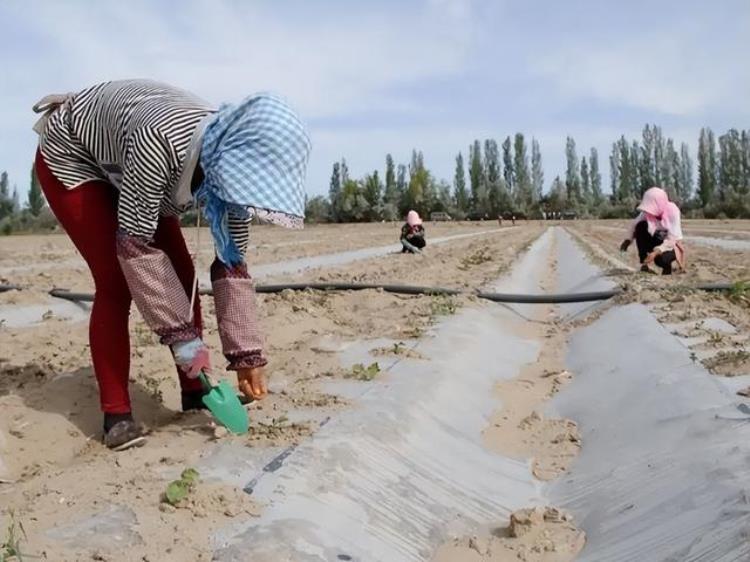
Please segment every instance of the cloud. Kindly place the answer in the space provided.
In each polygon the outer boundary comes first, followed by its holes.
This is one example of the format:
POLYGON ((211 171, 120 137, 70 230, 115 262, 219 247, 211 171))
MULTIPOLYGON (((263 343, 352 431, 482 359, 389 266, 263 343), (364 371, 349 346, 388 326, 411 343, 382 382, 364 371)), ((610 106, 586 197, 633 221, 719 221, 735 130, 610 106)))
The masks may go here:
POLYGON ((235 101, 256 90, 277 90, 290 99, 311 126, 314 145, 309 175, 311 192, 326 191, 332 161, 346 155, 356 176, 382 166, 386 151, 405 162, 412 147, 421 148, 437 176, 452 179, 455 154, 475 138, 502 138, 518 129, 541 140, 548 180, 564 168, 564 136, 573 134, 580 147, 598 146, 603 161, 612 141, 623 133, 635 138, 646 121, 664 124, 665 135, 679 129, 692 144, 702 124, 720 129, 747 122, 750 66, 743 61, 750 37, 747 0, 725 0, 724 10, 706 3, 675 0, 654 4, 644 0, 619 5, 583 0, 573 9, 565 3, 503 2, 492 0, 426 0, 362 2, 293 0, 248 2, 232 0, 60 2, 0 2, 0 17, 7 30, 0 38, 0 66, 3 70, 0 98, 3 133, 0 137, 0 166, 25 188, 36 139, 30 128, 35 118, 28 108, 45 93, 76 90, 99 81, 130 77, 154 78, 190 89, 212 102, 235 101))
POLYGON ((616 105, 625 105, 668 115, 683 116, 706 114, 712 110, 747 112, 746 98, 750 91, 750 65, 739 64, 739 53, 746 52, 750 44, 745 36, 713 37, 707 41, 707 29, 693 25, 685 28, 620 37, 616 36, 606 43, 585 40, 569 45, 563 45, 533 61, 533 70, 538 76, 552 81, 560 93, 570 98, 594 99, 616 105))
MULTIPOLYGON (((362 6, 353 13, 344 9, 329 18, 330 7, 313 20, 288 18, 269 3, 229 2, 183 2, 175 15, 164 10, 165 4, 141 1, 125 3, 47 3, 40 13, 16 13, 21 24, 51 43, 50 51, 38 53, 37 61, 46 70, 58 63, 65 66, 64 83, 81 86, 115 77, 150 76, 187 87, 215 101, 239 98, 259 89, 277 89, 292 99, 307 116, 318 117, 360 111, 365 108, 403 105, 397 87, 435 76, 446 76, 460 69, 468 48, 461 26, 447 26, 447 16, 430 2, 425 11, 396 18, 401 10, 394 6, 394 13, 362 6)), ((20 74, 25 65, 6 62, 20 74)))

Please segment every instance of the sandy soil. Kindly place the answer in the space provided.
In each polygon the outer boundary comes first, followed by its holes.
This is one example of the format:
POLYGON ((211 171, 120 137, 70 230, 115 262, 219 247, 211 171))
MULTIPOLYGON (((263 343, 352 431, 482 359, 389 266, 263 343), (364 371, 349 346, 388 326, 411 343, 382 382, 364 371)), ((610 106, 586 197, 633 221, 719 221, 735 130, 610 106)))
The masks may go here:
MULTIPOLYGON (((572 419, 546 418, 542 412, 544 403, 573 379, 573 374, 564 369, 564 358, 567 346, 567 337, 572 325, 560 323, 557 307, 549 305, 535 307, 531 321, 519 327, 523 337, 540 342, 540 349, 536 359, 522 368, 517 378, 497 383, 496 394, 503 406, 493 416, 483 435, 484 444, 488 449, 513 458, 530 459, 533 476, 542 481, 552 480, 566 473, 582 446, 576 423, 572 419)), ((577 528, 571 516, 553 506, 518 509, 504 525, 469 537, 458 538, 441 547, 432 562, 571 562, 585 545, 585 534, 577 528)), ((537 273, 540 292, 554 292, 557 269, 554 242, 549 249, 549 256, 537 273)))
MULTIPOLYGON (((617 271, 615 277, 626 292, 618 301, 623 302, 641 302, 650 306, 655 315, 672 333, 689 339, 694 361, 701 361, 710 371, 723 376, 750 375, 750 287, 739 287, 733 292, 710 292, 691 290, 689 286, 702 283, 750 281, 750 252, 730 250, 687 243, 687 271, 669 277, 622 270, 623 264, 634 270, 638 268, 637 255, 632 247, 625 256, 617 250, 624 235, 612 227, 626 223, 619 221, 580 222, 566 225, 574 234, 578 234, 582 245, 603 268, 617 271), (716 324, 716 319, 724 322, 716 324)), ((703 235, 702 229, 715 231, 704 235, 715 237, 717 229, 732 233, 750 228, 749 221, 686 221, 684 232, 686 236, 703 235)))
MULTIPOLYGON (((473 305, 471 298, 408 297, 369 291, 360 293, 287 292, 259 297, 260 317, 267 333, 272 393, 266 401, 249 406, 253 429, 248 436, 227 436, 203 413, 179 414, 179 393, 170 356, 134 312, 131 322, 131 389, 136 417, 150 429, 147 446, 119 454, 107 452, 99 442, 101 420, 96 386, 89 363, 86 322, 71 323, 55 317, 26 329, 0 328, 0 459, 0 504, 5 515, 12 510, 26 531, 22 551, 54 561, 95 560, 210 560, 209 535, 242 514, 262 512, 248 495, 214 481, 199 481, 190 496, 175 508, 162 502, 167 483, 200 459, 214 445, 229 441, 259 448, 280 447, 307 438, 319 426, 319 420, 351 404, 321 391, 320 383, 333 377, 359 377, 340 364, 337 351, 351 342, 381 338, 394 343, 381 350, 385 356, 406 353, 409 340, 420 336, 440 315, 453 313, 456 306, 473 305), (47 530, 83 520, 113 504, 122 509, 111 517, 133 541, 127 551, 104 541, 93 549, 49 536, 47 530)), ((388 255, 325 271, 307 271, 302 277, 316 279, 375 280, 475 288, 499 276, 542 231, 540 226, 531 224, 476 238, 459 240, 429 249, 425 256, 388 255)), ((73 288, 90 289, 87 271, 66 262, 75 258, 71 246, 57 236, 36 238, 3 240, 0 278, 9 267, 29 262, 42 262, 23 280, 41 288, 52 280, 62 280, 73 288)), ((350 233, 362 247, 393 242, 393 229, 386 231, 382 225, 311 229, 320 240, 284 250, 287 257, 351 249, 350 233)), ((213 350, 219 349, 212 301, 205 298, 206 339, 213 350)), ((48 302, 42 292, 2 294, 3 302, 48 302)), ((442 225, 428 231, 434 236, 478 230, 478 226, 442 225)), ((259 260, 280 257, 272 248, 259 251, 259 260)), ((286 240, 286 232, 263 233, 269 241, 286 240)), ((224 360, 215 352, 214 365, 223 366, 224 360)), ((0 527, 0 545, 5 531, 0 527)))
MULTIPOLYGON (((150 429, 146 447, 113 455, 100 445, 101 418, 95 381, 89 364, 86 322, 71 323, 53 316, 28 329, 0 328, 0 555, 8 534, 11 510, 27 534, 21 540, 22 552, 61 562, 84 560, 141 561, 209 560, 211 531, 264 509, 238 489, 209 479, 199 480, 187 498, 175 507, 162 500, 168 483, 197 462, 213 447, 227 442, 270 451, 305 439, 315 432, 322 419, 352 405, 342 398, 324 393, 321 383, 336 377, 367 378, 340 363, 338 352, 353 342, 377 339, 383 361, 412 353, 408 343, 457 306, 476 306, 471 298, 410 297, 369 291, 357 293, 288 292, 259 296, 259 310, 267 334, 272 393, 266 401, 249 406, 253 426, 249 436, 228 436, 203 413, 180 414, 177 383, 170 356, 134 312, 131 321, 131 389, 136 417, 150 429), (80 522, 112 505, 118 508, 108 516, 130 546, 126 550, 91 535, 85 548, 64 536, 65 524, 80 522)), ((622 271, 622 265, 637 266, 632 250, 626 257, 618 254, 621 221, 580 222, 562 224, 584 239, 587 251, 627 290, 618 302, 639 301, 648 304, 670 331, 691 339, 695 357, 721 376, 750 374, 747 354, 750 317, 748 293, 705 293, 678 288, 688 283, 750 278, 748 253, 690 246, 688 273, 667 278, 622 271), (706 319, 724 320, 720 327, 706 319)), ((563 371, 563 350, 571 326, 559 323, 555 307, 538 307, 538 317, 525 328, 524 335, 541 343, 539 360, 526 366, 516 379, 499 383, 496 392, 502 405, 482 436, 488 449, 530 460, 535 477, 548 481, 565 473, 582 445, 573 420, 547 419, 541 413, 544 403, 576 374, 563 371)), ((268 280, 378 281, 475 289, 500 276, 547 225, 529 224, 429 248, 425 256, 389 255, 331 268, 268 280)), ((527 507, 493 529, 443 545, 435 557, 438 562, 511 561, 561 562, 573 560, 586 539, 569 516, 553 507, 527 507)), ((0 294, 0 305, 54 303, 43 291, 52 285, 91 291, 90 276, 65 237, 11 237, 0 240, 0 278, 32 286, 32 290, 0 294)), ((299 234, 271 228, 255 229, 251 263, 262 263, 393 243, 398 224, 311 228, 299 234)), ((750 223, 687 222, 686 235, 744 237, 750 223)), ((208 342, 214 351, 214 364, 223 367, 211 298, 203 298, 208 342)), ((431 237, 493 229, 495 225, 429 225, 431 237)), ((549 291, 556 263, 550 262, 539 289, 549 291)), ((209 248, 199 258, 204 269, 211 258, 209 248)))
MULTIPOLYGON (((398 243, 400 224, 384 223, 363 225, 312 225, 299 232, 268 226, 252 227, 248 259, 251 272, 252 266, 294 259, 398 243)), ((87 266, 65 234, 3 237, 0 243, 0 282, 8 282, 46 291, 52 286, 69 288, 76 291, 92 289, 92 285, 87 266)), ((201 249, 198 260, 198 271, 207 271, 213 258, 213 251, 208 230, 202 227, 198 234, 195 228, 184 228, 183 233, 192 253, 199 244, 201 249)), ((497 227, 496 223, 446 223, 429 223, 428 236, 432 238, 490 230, 497 227)))
POLYGON ((511 515, 508 526, 492 530, 489 534, 458 539, 441 547, 432 562, 571 562, 585 545, 585 536, 572 522, 570 514, 553 507, 538 507, 518 510, 511 515))

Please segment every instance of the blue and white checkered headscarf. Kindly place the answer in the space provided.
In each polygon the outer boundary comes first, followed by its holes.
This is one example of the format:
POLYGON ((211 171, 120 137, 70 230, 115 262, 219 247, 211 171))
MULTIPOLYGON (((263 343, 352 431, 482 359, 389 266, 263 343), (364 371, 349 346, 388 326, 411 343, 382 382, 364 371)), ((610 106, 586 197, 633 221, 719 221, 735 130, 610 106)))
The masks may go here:
POLYGON ((205 214, 211 228, 219 259, 230 266, 241 262, 243 258, 228 230, 228 214, 247 218, 252 213, 263 215, 270 221, 288 226, 302 223, 304 216, 305 194, 304 182, 311 143, 304 126, 294 111, 280 98, 268 93, 262 93, 251 96, 238 105, 222 105, 205 128, 201 145, 200 161, 205 178, 196 196, 205 203, 205 214))

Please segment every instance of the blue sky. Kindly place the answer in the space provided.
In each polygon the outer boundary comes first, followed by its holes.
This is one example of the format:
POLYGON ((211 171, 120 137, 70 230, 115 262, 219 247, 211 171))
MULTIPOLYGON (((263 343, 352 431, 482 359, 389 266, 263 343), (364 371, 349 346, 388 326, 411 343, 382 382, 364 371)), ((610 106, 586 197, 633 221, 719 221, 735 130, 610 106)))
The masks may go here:
POLYGON ((689 143, 694 156, 699 127, 709 125, 717 131, 750 127, 750 0, 577 1, 519 0, 242 1, 238 0, 164 1, 2 0, 0 10, 3 32, 0 36, 0 115, 3 125, 0 137, 0 165, 25 192, 36 142, 30 105, 46 93, 74 91, 103 80, 136 77, 155 78, 194 91, 212 102, 237 101, 257 90, 276 90, 291 100, 310 127, 314 145, 308 176, 308 193, 326 193, 332 161, 345 156, 354 177, 384 166, 385 153, 391 152, 397 162, 407 162, 412 146, 424 151, 426 163, 439 177, 452 180, 455 154, 476 138, 498 138, 520 131, 541 141, 547 186, 555 175, 564 173, 564 137, 573 135, 582 154, 596 145, 606 180, 610 144, 622 133, 635 138, 646 121, 661 124, 666 134, 689 143))

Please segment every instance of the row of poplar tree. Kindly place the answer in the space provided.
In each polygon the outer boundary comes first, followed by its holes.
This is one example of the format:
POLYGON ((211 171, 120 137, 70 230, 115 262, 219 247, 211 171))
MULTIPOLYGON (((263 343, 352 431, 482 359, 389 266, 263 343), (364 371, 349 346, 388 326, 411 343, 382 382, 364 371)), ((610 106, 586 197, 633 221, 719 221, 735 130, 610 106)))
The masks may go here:
POLYGON ((717 138, 709 128, 701 129, 698 146, 697 183, 694 179, 694 166, 688 145, 683 142, 678 149, 673 139, 665 137, 659 125, 645 125, 640 139, 629 140, 624 136, 613 143, 609 159, 610 182, 608 191, 603 190, 598 151, 592 147, 580 158, 574 138, 566 138, 566 168, 564 176, 555 177, 546 191, 539 143, 532 137, 530 155, 525 137, 521 132, 506 138, 500 146, 494 139, 476 140, 469 147, 467 161, 461 151, 456 157, 455 173, 452 184, 436 178, 425 165, 422 152, 413 150, 409 164, 396 165, 390 154, 386 156, 384 177, 376 170, 360 179, 351 178, 345 160, 333 164, 328 197, 319 196, 308 201, 307 214, 310 221, 352 222, 399 219, 412 208, 426 216, 438 211, 447 212, 454 218, 493 218, 504 215, 539 217, 555 213, 572 213, 581 217, 623 217, 631 215, 644 190, 656 185, 665 188, 690 216, 721 217, 750 217, 750 131, 732 129, 717 138))
POLYGON ((45 203, 41 188, 32 169, 25 205, 21 205, 19 189, 15 185, 11 191, 8 175, 6 171, 0 172, 0 234, 7 234, 17 231, 45 229, 53 228, 56 223, 45 203))

